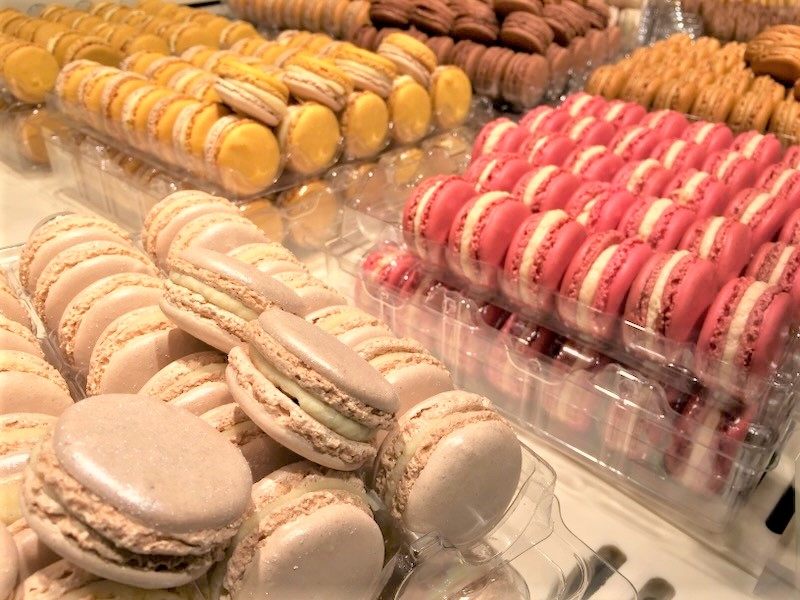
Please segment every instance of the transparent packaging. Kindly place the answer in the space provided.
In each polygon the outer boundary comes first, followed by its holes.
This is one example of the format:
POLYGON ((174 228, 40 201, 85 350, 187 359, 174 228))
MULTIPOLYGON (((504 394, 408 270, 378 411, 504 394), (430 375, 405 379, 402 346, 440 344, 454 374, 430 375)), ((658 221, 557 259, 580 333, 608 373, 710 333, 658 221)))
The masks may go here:
POLYGON ((41 105, 26 104, 18 100, 0 85, 0 138, 4 142, 0 147, 0 160, 15 170, 21 173, 38 170, 46 170, 50 168, 50 160, 45 144, 44 129, 52 124, 53 120, 47 108, 41 105))

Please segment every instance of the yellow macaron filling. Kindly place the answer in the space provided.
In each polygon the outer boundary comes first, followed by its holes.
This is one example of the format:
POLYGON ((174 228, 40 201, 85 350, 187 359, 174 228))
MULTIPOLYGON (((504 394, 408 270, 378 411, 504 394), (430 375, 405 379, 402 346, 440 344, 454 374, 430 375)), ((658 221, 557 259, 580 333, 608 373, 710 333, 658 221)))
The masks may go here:
POLYGON ((207 302, 235 315, 236 316, 247 321, 253 320, 257 318, 259 313, 238 300, 223 292, 188 275, 172 271, 169 276, 172 282, 202 296, 207 302))
POLYGON ((299 407, 315 420, 350 441, 365 442, 372 438, 373 430, 343 415, 302 388, 295 381, 276 370, 251 343, 250 348, 250 357, 256 369, 284 393, 297 401, 299 407))
POLYGON ((8 525, 22 517, 19 501, 19 497, 20 487, 22 483, 22 474, 21 469, 19 473, 7 478, 0 480, 0 523, 8 525))

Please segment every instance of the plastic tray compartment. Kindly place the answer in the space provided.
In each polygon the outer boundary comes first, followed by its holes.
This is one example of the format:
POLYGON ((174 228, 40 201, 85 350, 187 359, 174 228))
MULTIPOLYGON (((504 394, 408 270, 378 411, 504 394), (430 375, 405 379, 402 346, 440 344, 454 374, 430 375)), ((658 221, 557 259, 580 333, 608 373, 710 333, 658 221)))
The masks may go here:
POLYGON ((52 122, 51 114, 45 106, 26 104, 21 102, 4 89, 0 88, 0 138, 3 142, 0 146, 0 160, 19 172, 27 172, 35 170, 47 170, 50 166, 50 161, 44 139, 44 128, 52 122))

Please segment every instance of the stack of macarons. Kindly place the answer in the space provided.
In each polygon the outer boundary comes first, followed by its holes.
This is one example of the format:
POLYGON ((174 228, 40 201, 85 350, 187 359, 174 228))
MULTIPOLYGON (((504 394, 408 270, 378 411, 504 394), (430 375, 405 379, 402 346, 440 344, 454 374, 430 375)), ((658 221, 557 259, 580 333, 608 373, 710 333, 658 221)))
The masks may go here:
POLYGON ((757 2, 745 2, 741 0, 729 0, 725 2, 718 2, 710 0, 690 0, 682 3, 684 11, 698 14, 702 17, 703 29, 707 34, 724 41, 735 40, 741 42, 747 42, 761 31, 769 27, 781 24, 800 24, 800 10, 796 3, 790 0, 785 2, 772 2, 768 0, 757 2))
MULTIPOLYGON (((361 0, 333 0, 324 6, 302 0, 259 0, 255 2, 235 2, 231 5, 235 14, 270 28, 321 31, 382 54, 381 45, 401 31, 414 38, 417 44, 405 42, 403 51, 419 57, 418 45, 429 47, 441 64, 456 64, 467 73, 477 93, 524 108, 537 104, 545 93, 555 85, 563 88, 569 72, 586 70, 588 63, 601 64, 617 54, 620 44, 619 29, 609 26, 609 11, 604 2, 527 2, 491 3, 475 0, 452 2, 434 2, 424 5, 406 0, 383 0, 372 2, 361 0)), ((390 42, 392 54, 398 45, 390 42)))
POLYGON ((594 72, 586 84, 586 91, 606 98, 637 102, 647 109, 669 109, 693 115, 701 119, 726 123, 738 131, 754 130, 779 134, 793 140, 798 136, 797 124, 800 106, 791 89, 768 75, 757 75, 745 62, 746 44, 733 42, 722 45, 716 38, 704 37, 693 40, 686 34, 676 34, 647 48, 636 49, 630 56, 615 64, 603 66, 594 72))
MULTIPOLYGON (((701 335, 705 315, 721 286, 743 274, 760 247, 777 243, 783 223, 798 206, 795 165, 781 162, 784 149, 774 136, 748 132, 735 137, 725 125, 702 122, 691 124, 677 111, 646 113, 638 106, 581 93, 568 97, 560 108, 541 107, 525 115, 519 123, 502 118, 487 124, 476 139, 472 162, 464 176, 439 176, 423 181, 409 196, 401 219, 407 244, 417 255, 461 280, 490 291, 498 288, 510 300, 551 319, 554 304, 562 327, 602 340, 613 337, 623 317, 637 327, 625 327, 625 345, 672 363, 688 344, 712 352, 714 345, 701 335), (684 296, 662 289, 672 280, 704 291, 684 296), (673 300, 680 306, 657 304, 655 297, 673 300)), ((751 269, 769 282, 778 284, 777 292, 794 294, 792 249, 768 251, 771 268, 751 269)), ((771 347, 770 369, 753 366, 753 374, 767 375, 785 346, 776 342, 771 347)), ((778 310, 775 329, 784 332, 794 317, 778 310)), ((750 373, 750 357, 738 366, 750 373)), ((786 239, 790 239, 792 226, 786 226, 786 239)))

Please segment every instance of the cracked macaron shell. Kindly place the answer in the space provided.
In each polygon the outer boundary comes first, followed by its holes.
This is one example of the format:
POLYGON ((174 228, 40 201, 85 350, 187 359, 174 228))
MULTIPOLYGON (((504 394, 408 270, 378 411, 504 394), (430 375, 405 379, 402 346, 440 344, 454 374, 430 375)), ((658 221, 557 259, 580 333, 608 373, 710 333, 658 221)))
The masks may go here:
POLYGON ((42 359, 29 353, 6 350, 0 350, 0 387, 3 391, 0 401, 0 414, 19 412, 40 413, 57 416, 74 403, 64 379, 54 367, 42 359))

